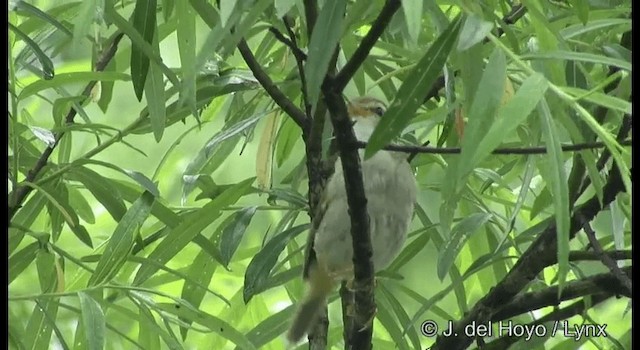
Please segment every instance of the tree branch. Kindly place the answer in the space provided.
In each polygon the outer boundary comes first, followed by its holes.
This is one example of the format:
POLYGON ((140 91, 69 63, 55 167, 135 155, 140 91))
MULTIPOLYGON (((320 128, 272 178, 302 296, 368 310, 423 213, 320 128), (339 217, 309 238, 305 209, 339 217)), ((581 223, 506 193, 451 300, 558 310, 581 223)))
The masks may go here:
MULTIPOLYGON (((601 255, 591 251, 571 251, 569 254, 569 261, 594 261, 601 260, 601 255)), ((603 252, 603 254, 614 260, 628 260, 632 259, 632 250, 615 250, 613 251, 607 251, 603 252)))
POLYGON ((269 30, 273 35, 276 39, 284 44, 289 47, 297 61, 303 61, 307 59, 307 55, 299 48, 295 42, 295 38, 293 35, 293 33, 287 25, 287 28, 291 39, 286 38, 283 33, 276 28, 270 25, 269 30))
MULTIPOLYGON (((532 322, 527 324, 528 328, 530 329, 534 326, 553 321, 563 320, 579 314, 583 314, 587 310, 597 305, 610 298, 611 294, 596 294, 589 297, 591 301, 585 302, 586 298, 574 303, 569 306, 556 310, 532 322)), ((525 336, 518 337, 516 336, 504 336, 484 345, 483 350, 500 350, 509 348, 513 344, 517 342, 525 336)))
MULTIPOLYGON (((461 147, 432 147, 424 146, 402 145, 388 145, 382 148, 385 150, 408 153, 442 154, 461 154, 461 147)), ((543 146, 539 147, 524 147, 520 148, 512 147, 495 149, 491 154, 502 155, 544 154, 547 152, 546 147, 543 146)), ((562 150, 566 152, 572 152, 607 147, 603 142, 592 142, 590 143, 584 143, 569 145, 563 145, 562 150)), ((356 141, 356 146, 359 148, 366 148, 367 143, 360 141, 356 141)), ((618 142, 624 146, 631 146, 631 140, 625 140, 618 142)))
MULTIPOLYGON (((557 234, 555 224, 550 224, 527 249, 506 276, 480 300, 473 307, 464 318, 454 323, 453 330, 459 336, 451 337, 445 337, 439 336, 432 348, 433 350, 450 349, 463 349, 470 345, 474 338, 466 335, 463 330, 465 326, 473 323, 483 323, 491 319, 496 312, 507 302, 511 300, 547 266, 551 265, 557 258, 557 234)), ((610 173, 608 181, 603 190, 602 205, 596 195, 591 198, 577 209, 571 219, 570 234, 570 240, 583 227, 577 217, 582 217, 586 220, 592 220, 599 211, 613 201, 619 193, 625 190, 618 168, 614 167, 610 173)))
POLYGON ((611 272, 619 281, 625 289, 625 293, 620 294, 631 295, 632 291, 632 285, 629 276, 625 275, 615 261, 609 256, 605 253, 602 247, 589 223, 585 221, 583 225, 583 229, 588 238, 589 241, 595 252, 599 257, 602 262, 611 272))
POLYGON ((352 349, 371 349, 371 342, 373 326, 370 322, 375 314, 375 304, 373 288, 374 280, 374 271, 372 261, 372 251, 367 203, 361 171, 361 162, 357 148, 353 147, 356 140, 348 114, 347 109, 339 89, 335 87, 335 83, 331 78, 327 77, 322 87, 325 102, 329 111, 335 134, 342 166, 350 218, 353 250, 355 304, 355 314, 353 331, 350 335, 352 349))
POLYGON ((396 11, 401 7, 401 0, 387 0, 380 13, 377 18, 373 22, 369 31, 362 40, 360 44, 346 64, 335 77, 334 87, 337 91, 342 92, 348 83, 369 54, 370 51, 384 31, 388 25, 396 11))
MULTIPOLYGON (((519 295, 509 302, 505 304, 491 317, 491 321, 497 321, 507 319, 523 313, 549 306, 557 306, 562 302, 584 296, 595 294, 607 294, 610 296, 623 295, 630 298, 631 294, 619 277, 614 273, 603 273, 567 283, 563 287, 560 297, 557 285, 536 291, 519 295)), ((626 267, 619 271, 629 280, 631 273, 631 267, 626 267)))
MULTIPOLYGON (((55 135, 55 143, 44 150, 34 166, 27 174, 24 182, 33 182, 47 164, 51 155, 65 133, 63 130, 55 135)), ((103 71, 115 55, 119 43, 123 37, 124 33, 118 32, 114 36, 109 45, 103 52, 96 63, 94 71, 103 71)), ((8 221, 10 221, 22 205, 23 202, 33 189, 33 187, 18 185, 15 192, 14 198, 8 209, 9 213, 8 221)), ((64 120, 66 125, 74 123, 74 119, 77 114, 77 110, 71 106, 64 120)), ((98 81, 91 81, 85 87, 81 95, 85 98, 80 103, 84 102, 90 95, 93 88, 98 81)))
POLYGON ((239 41, 238 48, 247 65, 261 85, 270 96, 292 119, 302 130, 304 136, 309 131, 309 122, 304 113, 304 112, 294 105, 280 90, 262 68, 255 58, 245 39, 244 38, 239 41))

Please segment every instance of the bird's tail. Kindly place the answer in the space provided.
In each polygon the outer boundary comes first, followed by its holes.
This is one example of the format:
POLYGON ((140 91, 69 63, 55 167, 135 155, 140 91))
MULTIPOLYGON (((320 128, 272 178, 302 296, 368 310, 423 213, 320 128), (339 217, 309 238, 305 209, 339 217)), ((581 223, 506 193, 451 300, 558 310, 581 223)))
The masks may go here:
POLYGON ((287 335, 287 340, 292 344, 298 343, 309 330, 315 322, 321 311, 325 305, 328 296, 335 286, 335 282, 324 269, 316 261, 309 269, 308 279, 309 289, 304 299, 299 305, 298 309, 294 317, 287 335))

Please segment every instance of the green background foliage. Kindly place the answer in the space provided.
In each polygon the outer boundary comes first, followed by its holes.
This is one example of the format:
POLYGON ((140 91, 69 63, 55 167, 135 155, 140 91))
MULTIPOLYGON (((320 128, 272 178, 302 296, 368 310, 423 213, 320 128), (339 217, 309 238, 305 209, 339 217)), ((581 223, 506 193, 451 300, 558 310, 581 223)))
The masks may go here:
MULTIPOLYGON (((309 36, 306 9, 316 1, 288 0, 194 0, 80 1, 18 0, 9 2, 9 233, 9 348, 17 349, 282 349, 288 323, 304 290, 301 277, 309 218, 307 161, 301 126, 275 103, 237 50, 245 41, 271 82, 309 118, 323 106, 323 81, 349 63, 367 32, 384 29, 368 56, 354 66, 343 93, 347 98, 368 94, 387 102, 390 108, 366 148, 367 157, 392 141, 407 145, 430 143, 432 152, 419 154, 411 160, 421 192, 403 253, 378 277, 375 291, 377 307, 372 344, 374 349, 409 349, 430 347, 436 339, 422 336, 419 325, 428 318, 442 327, 463 317, 508 274, 546 227, 554 227, 558 253, 521 293, 546 291, 551 285, 563 288, 606 272, 623 284, 619 268, 631 266, 630 149, 619 142, 627 140, 631 109, 630 0, 521 1, 359 0, 320 0, 313 35, 309 36), (573 217, 593 197, 606 204, 590 222, 600 248, 615 255, 618 268, 605 264, 584 230, 573 230, 573 217), (387 25, 374 22, 389 7, 397 10, 387 25), (607 183, 618 173, 620 186, 612 199, 607 183), (565 145, 601 143, 575 152, 562 151, 565 145), (497 148, 528 149, 520 154, 494 154, 497 148), (459 149, 459 155, 432 151, 435 146, 459 149), (296 55, 276 34, 293 41, 299 51, 296 55), (543 147, 547 152, 531 153, 531 147, 543 147)), ((583 308, 566 319, 569 325, 607 324, 608 337, 512 339, 512 348, 587 349, 629 349, 631 345, 631 298, 602 286, 600 290, 585 290, 559 307, 583 300, 583 308)), ((343 349, 341 307, 336 293, 329 308, 328 346, 343 349)), ((554 312, 553 305, 509 314, 508 319, 524 325, 554 312)), ((328 117, 321 134, 324 159, 330 156, 331 129, 328 117)), ((483 339, 491 348, 503 348, 498 335, 483 339)))

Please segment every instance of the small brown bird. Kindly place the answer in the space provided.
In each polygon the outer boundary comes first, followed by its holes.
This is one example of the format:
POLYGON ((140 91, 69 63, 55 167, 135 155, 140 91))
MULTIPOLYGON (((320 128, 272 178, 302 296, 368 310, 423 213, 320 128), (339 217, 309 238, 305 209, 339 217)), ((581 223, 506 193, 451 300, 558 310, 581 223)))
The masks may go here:
MULTIPOLYGON (((288 342, 297 343, 309 331, 326 302, 328 296, 339 282, 353 280, 353 249, 350 228, 350 219, 342 167, 339 159, 335 164, 335 172, 329 180, 321 199, 316 218, 319 222, 309 234, 317 259, 309 261, 305 269, 305 277, 309 289, 306 296, 300 304, 287 335, 288 342)), ((372 248, 373 252, 372 261, 376 272, 386 268, 399 253, 406 239, 407 230, 411 220, 417 193, 417 187, 414 175, 405 154, 386 151, 380 151, 372 157, 362 162, 362 173, 367 201, 372 248)), ((353 129, 358 140, 367 142, 386 109, 384 103, 372 97, 358 97, 348 104, 349 117, 354 121, 353 129)), ((362 149, 359 156, 363 159, 362 149)))

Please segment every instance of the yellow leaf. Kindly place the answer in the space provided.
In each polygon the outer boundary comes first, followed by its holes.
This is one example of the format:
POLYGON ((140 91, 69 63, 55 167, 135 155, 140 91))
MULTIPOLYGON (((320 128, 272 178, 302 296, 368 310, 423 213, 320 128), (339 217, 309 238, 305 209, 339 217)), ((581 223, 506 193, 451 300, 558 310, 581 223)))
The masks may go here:
POLYGON ((275 141, 278 117, 278 113, 272 113, 267 119, 265 127, 262 133, 256 158, 256 180, 258 188, 264 190, 269 189, 271 185, 271 170, 273 147, 274 141, 275 141))
POLYGON ((507 76, 505 80, 504 90, 503 97, 502 95, 500 106, 501 107, 508 103, 512 98, 515 92, 512 84, 509 78, 507 76))

